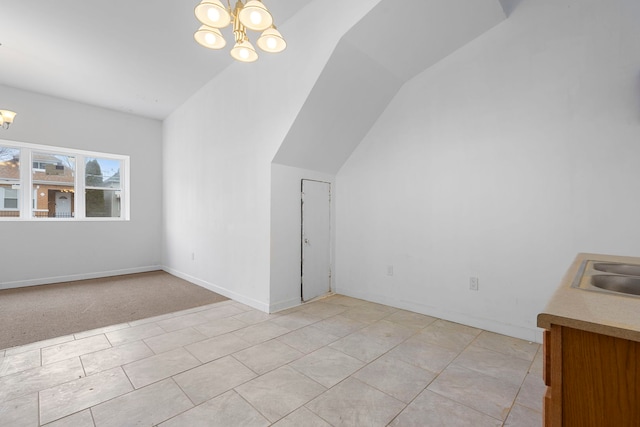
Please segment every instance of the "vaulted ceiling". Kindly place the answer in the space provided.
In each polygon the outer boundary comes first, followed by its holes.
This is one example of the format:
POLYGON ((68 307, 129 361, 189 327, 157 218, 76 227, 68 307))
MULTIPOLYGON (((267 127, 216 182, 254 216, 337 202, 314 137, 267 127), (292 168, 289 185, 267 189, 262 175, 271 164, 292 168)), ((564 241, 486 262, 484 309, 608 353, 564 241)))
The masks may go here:
MULTIPOLYGON (((112 0, 108 1, 58 0, 1 1, 0 24, 0 84, 152 118, 163 119, 184 102, 195 92, 233 62, 227 51, 211 51, 196 44, 193 39, 193 33, 199 26, 193 11, 199 0, 112 0)), ((276 25, 280 25, 313 0, 268 0, 264 2, 274 15, 276 25)), ((231 41, 231 29, 227 28, 223 32, 231 41)))
MULTIPOLYGON (((68 0, 4 1, 0 21, 0 84, 21 89, 152 118, 163 119, 233 62, 227 50, 216 52, 202 48, 193 41, 193 32, 199 27, 192 10, 199 1, 151 0, 112 0, 107 2, 68 0)), ((326 66, 277 155, 276 161, 286 164, 306 165, 313 169, 335 171, 342 160, 316 154, 329 141, 336 145, 330 152, 339 157, 349 154, 403 83, 505 18, 499 0, 381 0, 373 10, 344 36, 326 66)), ((279 26, 315 0, 264 0, 279 26)), ((231 29, 222 30, 230 41, 231 29)))

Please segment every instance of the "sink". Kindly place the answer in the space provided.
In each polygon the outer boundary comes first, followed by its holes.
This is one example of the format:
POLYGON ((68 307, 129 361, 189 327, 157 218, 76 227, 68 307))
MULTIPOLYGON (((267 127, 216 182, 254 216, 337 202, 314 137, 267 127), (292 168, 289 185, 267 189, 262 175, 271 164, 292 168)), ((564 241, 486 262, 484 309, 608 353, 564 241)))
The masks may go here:
POLYGON ((616 275, 593 275, 591 278, 591 284, 598 288, 610 291, 633 295, 640 295, 640 277, 616 275))
POLYGON ((640 276, 640 265, 631 264, 609 263, 593 263, 593 269, 603 272, 625 275, 636 276, 640 276))
POLYGON ((582 263, 571 285, 571 287, 583 290, 599 292, 631 297, 640 297, 640 264, 635 264, 620 262, 614 262, 595 260, 585 260, 582 263))

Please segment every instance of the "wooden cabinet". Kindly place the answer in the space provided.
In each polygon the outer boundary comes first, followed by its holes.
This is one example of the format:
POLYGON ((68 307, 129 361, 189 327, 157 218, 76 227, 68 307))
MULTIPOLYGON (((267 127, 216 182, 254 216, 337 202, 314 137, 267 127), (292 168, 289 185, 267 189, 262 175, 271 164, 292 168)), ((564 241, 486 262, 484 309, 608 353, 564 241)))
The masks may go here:
POLYGON ((548 386, 544 399, 544 426, 561 427, 577 427, 594 426, 613 427, 640 426, 640 342, 558 325, 551 324, 551 328, 545 331, 543 338, 544 363, 543 370, 544 382, 548 386))
MULTIPOLYGON (((546 426, 559 427, 620 427, 631 426, 640 427, 640 298, 583 286, 592 283, 591 277, 605 273, 607 269, 596 268, 596 264, 623 264, 640 266, 640 257, 627 257, 611 255, 580 253, 575 258, 546 307, 537 317, 537 325, 546 331, 543 336, 544 360, 543 376, 548 388, 544 398, 544 418, 546 426)), ((621 273, 630 272, 628 268, 621 273)))

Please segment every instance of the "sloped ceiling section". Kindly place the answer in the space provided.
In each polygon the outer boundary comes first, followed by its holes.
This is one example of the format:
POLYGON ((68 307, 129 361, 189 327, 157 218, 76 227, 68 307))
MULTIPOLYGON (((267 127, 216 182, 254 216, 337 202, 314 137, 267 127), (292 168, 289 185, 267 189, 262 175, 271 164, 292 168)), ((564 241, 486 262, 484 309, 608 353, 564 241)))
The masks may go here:
POLYGON ((276 163, 324 172, 337 171, 355 148, 351 141, 360 141, 401 86, 402 82, 378 63, 343 39, 337 46, 318 79, 287 135, 275 158, 276 163))
POLYGON ((504 20, 505 15, 499 0, 383 0, 343 37, 328 62, 288 133, 273 161, 277 163, 332 174, 336 174, 404 83, 504 20))

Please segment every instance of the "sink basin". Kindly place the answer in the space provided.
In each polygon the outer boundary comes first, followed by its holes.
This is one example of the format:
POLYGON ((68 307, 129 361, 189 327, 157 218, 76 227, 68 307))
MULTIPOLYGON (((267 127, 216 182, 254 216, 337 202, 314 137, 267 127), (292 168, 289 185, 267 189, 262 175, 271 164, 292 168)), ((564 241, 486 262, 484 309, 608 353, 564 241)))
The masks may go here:
POLYGON ((640 277, 639 277, 608 275, 593 275, 591 278, 591 284, 598 288, 610 291, 633 295, 640 295, 640 277))
POLYGON ((593 263, 593 269, 604 272, 618 274, 634 276, 640 276, 640 265, 632 264, 608 263, 593 263))
POLYGON ((587 291, 614 294, 621 296, 640 298, 640 264, 630 263, 595 260, 584 260, 581 265, 570 287, 587 291))

